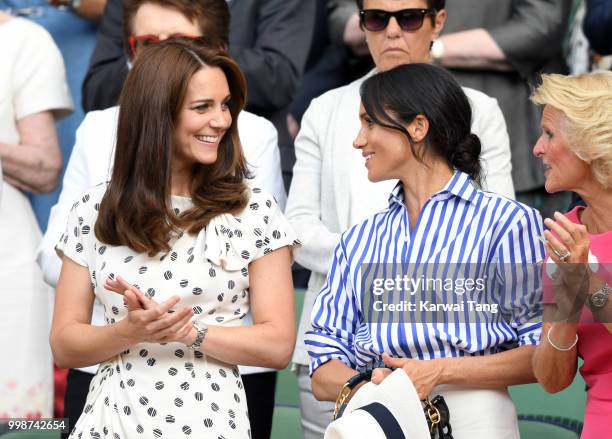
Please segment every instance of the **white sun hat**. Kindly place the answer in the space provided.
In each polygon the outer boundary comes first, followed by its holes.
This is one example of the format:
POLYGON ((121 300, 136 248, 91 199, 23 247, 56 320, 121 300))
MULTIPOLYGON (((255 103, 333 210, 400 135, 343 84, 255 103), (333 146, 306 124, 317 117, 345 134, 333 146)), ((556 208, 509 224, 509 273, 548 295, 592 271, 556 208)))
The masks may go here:
POLYGON ((346 407, 343 415, 331 423, 326 429, 324 439, 356 439, 360 438, 375 439, 430 439, 431 437, 423 410, 423 406, 413 385, 407 374, 401 369, 397 369, 384 379, 382 383, 378 385, 369 382, 362 386, 351 399, 346 407))

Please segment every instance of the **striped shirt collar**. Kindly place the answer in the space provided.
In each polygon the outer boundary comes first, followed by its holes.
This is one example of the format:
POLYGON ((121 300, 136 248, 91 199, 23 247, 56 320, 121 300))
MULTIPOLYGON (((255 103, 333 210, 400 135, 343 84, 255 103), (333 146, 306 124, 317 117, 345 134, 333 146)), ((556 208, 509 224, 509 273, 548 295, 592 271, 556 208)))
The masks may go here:
MULTIPOLYGON (((454 196, 462 199, 470 203, 472 203, 476 194, 476 189, 473 184, 471 177, 467 174, 461 171, 455 170, 453 175, 441 190, 432 195, 431 199, 441 200, 448 199, 454 196)), ((389 196, 389 206, 390 208, 395 204, 404 205, 404 198, 403 185, 401 181, 398 182, 389 196)))

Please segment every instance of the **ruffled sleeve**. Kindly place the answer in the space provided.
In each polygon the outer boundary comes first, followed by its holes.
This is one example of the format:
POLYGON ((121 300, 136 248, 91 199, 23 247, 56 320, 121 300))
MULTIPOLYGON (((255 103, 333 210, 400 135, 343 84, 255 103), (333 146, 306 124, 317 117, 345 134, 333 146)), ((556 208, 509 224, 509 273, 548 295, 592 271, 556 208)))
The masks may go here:
POLYGON ((217 216, 208 224, 206 233, 204 235, 204 254, 207 259, 226 270, 233 271, 246 269, 249 263, 281 247, 301 245, 294 231, 280 210, 277 203, 272 196, 258 188, 252 188, 247 207, 238 215, 225 214, 217 216))
POLYGON ((74 204, 69 214, 65 230, 56 245, 55 249, 59 257, 66 256, 78 264, 86 267, 90 266, 89 255, 91 254, 95 239, 93 239, 95 222, 97 217, 98 195, 100 188, 96 187, 90 192, 83 194, 74 204))

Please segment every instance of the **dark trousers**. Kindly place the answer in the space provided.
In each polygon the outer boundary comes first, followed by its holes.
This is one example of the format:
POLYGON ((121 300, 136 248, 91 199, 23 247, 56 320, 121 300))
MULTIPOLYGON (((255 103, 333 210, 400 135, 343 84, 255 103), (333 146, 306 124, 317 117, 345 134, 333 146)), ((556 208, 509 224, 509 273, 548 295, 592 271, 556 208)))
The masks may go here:
POLYGON ((277 372, 265 372, 254 374, 242 375, 242 378, 245 390, 251 428, 251 435, 252 439, 269 439, 271 435, 275 396, 277 372))
MULTIPOLYGON (((251 427, 252 439, 269 439, 271 434, 277 372, 266 372, 257 374, 243 375, 242 378, 245 390, 251 427)), ((74 427, 83 410, 91 381, 94 375, 71 368, 68 373, 64 405, 64 417, 68 418, 70 430, 74 427)), ((64 434, 61 439, 66 439, 69 434, 64 434)))
MULTIPOLYGON (((94 375, 74 369, 69 369, 67 377, 66 390, 64 400, 64 417, 69 419, 69 430, 73 429, 84 408, 89 388, 90 383, 94 375)), ((68 438, 68 434, 62 434, 62 439, 68 438)))

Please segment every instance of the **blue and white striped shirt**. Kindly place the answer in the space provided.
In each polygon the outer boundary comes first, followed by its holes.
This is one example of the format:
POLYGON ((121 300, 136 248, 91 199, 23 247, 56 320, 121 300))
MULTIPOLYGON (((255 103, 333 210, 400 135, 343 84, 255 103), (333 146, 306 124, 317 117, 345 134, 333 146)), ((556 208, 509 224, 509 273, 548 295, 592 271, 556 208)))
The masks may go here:
MULTIPOLYGON (((343 233, 337 246, 327 280, 316 300, 311 314, 312 330, 306 333, 306 343, 311 359, 310 373, 331 359, 339 359, 352 368, 360 370, 380 363, 382 353, 387 351, 391 356, 424 359, 491 354, 516 346, 537 344, 541 329, 541 284, 537 263, 544 258, 544 248, 537 238, 542 232, 542 219, 537 211, 515 201, 475 188, 468 174, 457 171, 442 190, 433 195, 425 204, 414 227, 410 230, 408 212, 403 202, 403 188, 400 181, 390 195, 388 208, 343 233), (436 317, 435 313, 417 308, 406 311, 397 319, 381 313, 375 319, 366 311, 372 292, 371 284, 364 282, 364 270, 385 270, 388 278, 420 266, 446 267, 445 277, 457 277, 460 273, 448 274, 449 263, 464 264, 472 278, 482 277, 484 286, 480 302, 498 305, 499 312, 491 313, 474 311, 462 319, 462 311, 447 312, 460 317, 454 320, 436 317)), ((458 299, 454 290, 443 296, 443 302, 452 303, 458 299)), ((402 293, 401 299, 417 300, 422 296, 402 293)))

